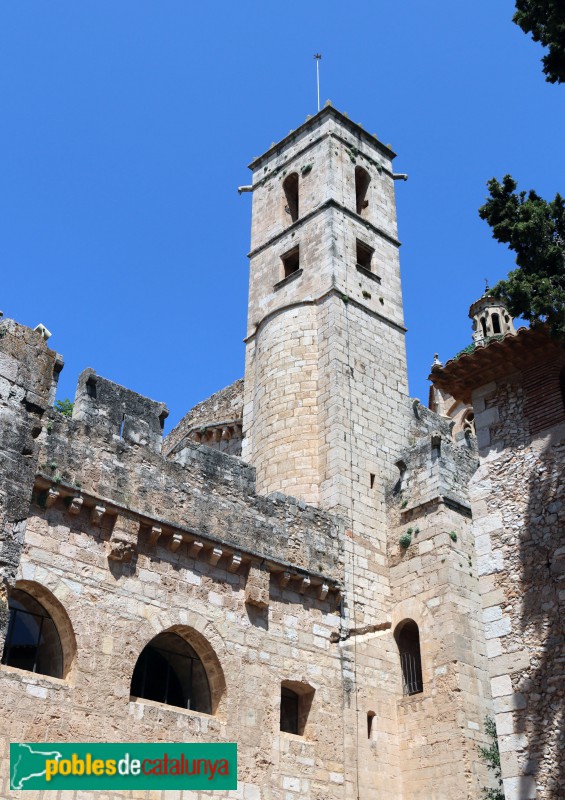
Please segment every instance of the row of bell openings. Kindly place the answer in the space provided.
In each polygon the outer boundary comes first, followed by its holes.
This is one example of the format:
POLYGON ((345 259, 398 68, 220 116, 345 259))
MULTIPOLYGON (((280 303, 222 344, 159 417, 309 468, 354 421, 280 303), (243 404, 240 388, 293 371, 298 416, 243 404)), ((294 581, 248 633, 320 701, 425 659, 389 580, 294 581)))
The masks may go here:
MULTIPOLYGON (((130 692, 132 698, 149 700, 206 714, 214 713, 212 693, 206 667, 193 646, 182 636, 175 632, 167 631, 157 635, 144 648, 138 658, 132 676, 130 692)), ((56 678, 64 678, 66 670, 63 648, 57 625, 44 606, 32 595, 21 589, 13 589, 9 599, 10 618, 1 663, 8 666, 56 678)), ((413 620, 406 620, 396 627, 395 637, 399 650, 403 681, 404 695, 413 695, 423 691, 418 625, 413 620)), ((297 735, 303 734, 315 691, 306 685, 283 681, 281 685, 280 712, 280 730, 297 735)), ((370 739, 374 714, 370 711, 367 718, 368 734, 370 739)))
MULTIPOLYGON (((290 223, 296 222, 300 215, 300 192, 299 187, 300 177, 296 171, 286 177, 282 185, 284 196, 284 211, 290 223)), ((371 178, 368 172, 362 167, 356 166, 355 171, 355 206, 357 214, 365 217, 369 205, 368 192, 371 178)), ((364 270, 371 271, 372 261, 374 250, 360 239, 356 241, 356 258, 357 266, 364 270)), ((300 254, 299 247, 297 246, 282 256, 283 270, 283 279, 299 271, 300 267, 300 254)))
MULTIPOLYGON (((283 182, 282 186, 286 203, 284 209, 289 218, 291 223, 296 222, 300 216, 300 178, 298 172, 293 172, 287 176, 283 182)), ((356 165, 354 174, 355 184, 355 209, 357 214, 364 216, 369 206, 368 193, 369 187, 371 180, 370 174, 362 167, 356 165)), ((308 174, 310 170, 306 167, 301 170, 303 175, 308 174)))

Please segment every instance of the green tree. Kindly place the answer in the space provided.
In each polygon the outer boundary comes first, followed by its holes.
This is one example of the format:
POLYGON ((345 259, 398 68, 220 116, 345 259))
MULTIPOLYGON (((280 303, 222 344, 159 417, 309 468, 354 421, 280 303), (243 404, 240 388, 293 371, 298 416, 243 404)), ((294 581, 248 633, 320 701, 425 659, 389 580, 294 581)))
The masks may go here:
POLYGON ((54 405, 54 409, 63 415, 68 417, 72 417, 74 403, 67 398, 63 400, 57 400, 54 405))
POLYGON ((511 314, 529 320, 532 326, 545 322, 550 325, 552 333, 565 339, 565 201, 558 193, 553 201, 545 201, 534 190, 517 192, 517 183, 507 174, 500 183, 494 178, 487 183, 491 195, 479 210, 479 215, 490 224, 494 238, 515 252, 517 268, 495 286, 491 291, 505 301, 511 314))
POLYGON ((494 719, 487 716, 484 723, 485 732, 491 743, 486 747, 480 746, 478 748, 481 759, 493 773, 498 784, 498 788, 483 788, 483 795, 486 800, 505 800, 505 797, 501 775, 500 755, 498 743, 496 725, 494 719))
POLYGON ((557 83, 565 82, 565 5, 562 0, 516 0, 516 12, 512 20, 526 33, 531 33, 533 40, 548 48, 548 53, 542 59, 544 73, 548 82, 557 83))

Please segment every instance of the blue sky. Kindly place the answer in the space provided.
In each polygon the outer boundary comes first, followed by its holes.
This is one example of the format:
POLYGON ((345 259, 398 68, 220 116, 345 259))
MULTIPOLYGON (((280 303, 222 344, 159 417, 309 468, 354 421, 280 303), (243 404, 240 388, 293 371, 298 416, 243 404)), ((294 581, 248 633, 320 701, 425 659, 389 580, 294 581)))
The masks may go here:
POLYGON ((489 177, 511 173, 522 188, 534 188, 546 198, 565 191, 564 88, 545 83, 539 64, 542 50, 512 23, 513 1, 481 0, 466 5, 452 0, 344 3, 333 0, 193 3, 186 0, 33 0, 20 0, 0 6, 0 166, 0 306, 6 315, 32 326, 42 321, 54 334, 49 343, 66 358, 58 398, 73 397, 77 376, 85 366, 170 406, 169 430, 192 405, 243 375, 251 196, 237 194, 236 187, 250 180, 246 164, 316 111, 314 51, 321 51, 321 95, 396 149, 396 170, 409 173, 409 182, 396 185, 411 394, 427 399, 427 374, 435 351, 444 361, 470 342, 469 304, 483 292, 485 276, 493 283, 513 267, 513 254, 494 241, 478 214, 489 177))

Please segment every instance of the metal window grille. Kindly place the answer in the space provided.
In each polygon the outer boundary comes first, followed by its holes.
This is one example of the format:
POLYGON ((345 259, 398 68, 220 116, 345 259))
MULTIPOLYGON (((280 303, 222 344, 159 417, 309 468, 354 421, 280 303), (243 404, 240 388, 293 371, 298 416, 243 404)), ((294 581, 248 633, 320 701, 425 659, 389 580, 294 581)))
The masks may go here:
MULTIPOLYGON (((56 661, 62 662, 62 652, 59 640, 57 651, 54 655, 53 664, 41 663, 45 650, 44 628, 49 625, 53 626, 53 622, 49 616, 34 613, 18 608, 10 608, 10 616, 7 635, 1 662, 6 665, 44 674, 51 674, 56 661)), ((55 668, 57 678, 59 671, 55 668)))
POLYGON ((143 650, 138 660, 132 680, 131 693, 135 696, 175 706, 211 713, 208 682, 206 678, 206 692, 199 691, 194 687, 205 672, 201 661, 198 657, 148 644, 143 650))
POLYGON ((412 695, 423 691, 423 683, 420 659, 411 653, 401 653, 400 657, 403 681, 403 695, 412 695))

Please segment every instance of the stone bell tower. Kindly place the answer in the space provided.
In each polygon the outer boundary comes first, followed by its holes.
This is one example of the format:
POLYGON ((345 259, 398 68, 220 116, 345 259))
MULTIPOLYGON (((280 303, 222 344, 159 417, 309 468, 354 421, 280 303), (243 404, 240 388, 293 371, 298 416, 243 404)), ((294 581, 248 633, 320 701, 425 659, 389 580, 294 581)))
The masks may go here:
POLYGON ((326 107, 253 162, 253 201, 245 385, 243 458, 257 468, 257 490, 264 495, 278 490, 351 519, 355 533, 371 538, 378 551, 385 548, 384 486, 390 479, 406 438, 407 381, 392 160, 394 152, 331 106, 326 107))
POLYGON ((483 295, 470 306, 469 316, 472 320, 473 342, 478 345, 486 345, 490 339, 508 334, 514 335, 516 333, 512 319, 506 307, 499 298, 495 297, 487 286, 483 295))

